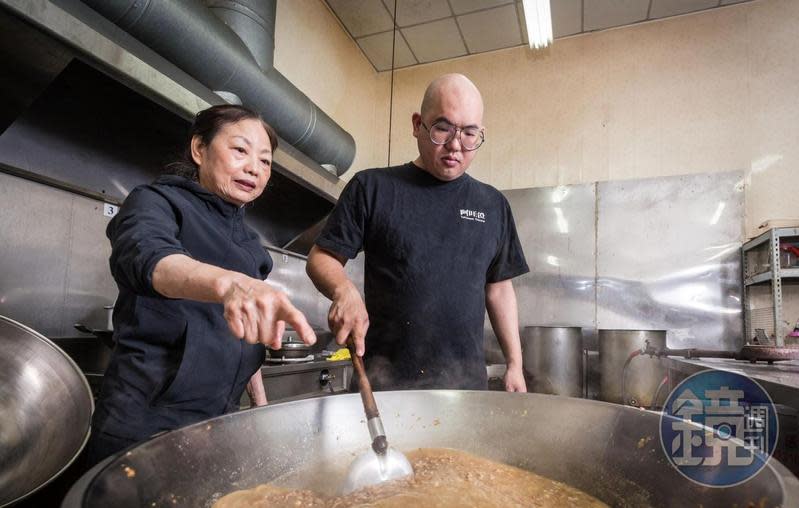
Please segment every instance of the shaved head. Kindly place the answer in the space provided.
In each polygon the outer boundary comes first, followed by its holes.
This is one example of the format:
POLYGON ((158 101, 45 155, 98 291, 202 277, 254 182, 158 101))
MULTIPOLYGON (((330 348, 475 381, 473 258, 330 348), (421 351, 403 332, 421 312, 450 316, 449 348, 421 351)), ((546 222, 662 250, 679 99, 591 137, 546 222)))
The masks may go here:
POLYGON ((422 102, 420 112, 422 117, 426 117, 426 113, 437 109, 442 100, 453 100, 466 105, 471 105, 479 108, 479 114, 482 119, 483 107, 482 97, 478 89, 471 80, 461 74, 453 73, 440 76, 430 83, 425 92, 422 102))
POLYGON ((413 135, 417 140, 419 156, 413 163, 440 180, 449 181, 459 178, 467 170, 475 156, 475 150, 464 150, 460 140, 463 129, 479 129, 485 135, 482 123, 483 113, 483 101, 479 90, 468 78, 461 74, 446 74, 435 79, 426 89, 419 113, 414 113, 412 117, 413 135), (434 143, 431 137, 431 129, 442 129, 442 125, 445 132, 449 129, 457 129, 450 139, 444 143, 434 143))

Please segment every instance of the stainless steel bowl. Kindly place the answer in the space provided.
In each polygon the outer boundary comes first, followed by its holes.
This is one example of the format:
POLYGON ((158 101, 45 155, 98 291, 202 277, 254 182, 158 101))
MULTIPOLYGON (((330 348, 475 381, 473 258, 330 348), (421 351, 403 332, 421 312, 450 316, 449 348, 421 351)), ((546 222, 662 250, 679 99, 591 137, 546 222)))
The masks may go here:
POLYGON ((88 439, 93 407, 92 395, 87 381, 75 363, 59 348, 49 340, 33 330, 0 315, 0 432, 0 506, 5 506, 21 499, 38 490, 65 470, 79 454, 88 439))
MULTIPOLYGON (((659 414, 608 403, 540 394, 461 391, 376 392, 376 397, 391 445, 405 451, 421 447, 452 447, 527 469, 582 489, 613 506, 637 507, 730 506, 799 506, 799 480, 775 460, 770 460, 756 477, 740 485, 722 489, 706 489, 686 479, 667 462, 658 437, 659 414)), ((133 448, 91 471, 70 491, 63 508, 167 506, 208 506, 225 493, 278 479, 285 485, 312 488, 322 492, 335 492, 354 456, 368 449, 370 442, 358 393, 286 403, 222 416, 162 435, 133 448)))

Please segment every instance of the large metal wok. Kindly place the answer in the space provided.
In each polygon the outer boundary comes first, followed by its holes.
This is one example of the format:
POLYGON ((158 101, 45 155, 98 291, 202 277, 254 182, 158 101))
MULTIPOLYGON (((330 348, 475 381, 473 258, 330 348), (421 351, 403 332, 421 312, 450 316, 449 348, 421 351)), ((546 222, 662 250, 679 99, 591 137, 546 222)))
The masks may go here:
MULTIPOLYGON (((607 403, 547 395, 460 391, 376 392, 387 433, 398 450, 409 450, 419 447, 454 447, 518 466, 573 485, 614 506, 748 506, 799 506, 799 481, 781 465, 772 459, 754 479, 734 487, 721 489, 702 488, 681 476, 665 459, 658 436, 658 414, 607 403)), ((162 435, 133 448, 87 474, 70 493, 64 507, 206 506, 223 494, 277 479, 289 486, 303 486, 334 494, 352 458, 370 445, 359 394, 349 394, 283 404, 227 415, 162 435), (319 466, 298 476, 309 464, 319 466)))
POLYGON ((10 319, 0 316, 0 507, 12 503, 36 491, 64 471, 80 453, 88 438, 93 405, 92 395, 88 383, 77 366, 63 351, 42 335, 10 319))

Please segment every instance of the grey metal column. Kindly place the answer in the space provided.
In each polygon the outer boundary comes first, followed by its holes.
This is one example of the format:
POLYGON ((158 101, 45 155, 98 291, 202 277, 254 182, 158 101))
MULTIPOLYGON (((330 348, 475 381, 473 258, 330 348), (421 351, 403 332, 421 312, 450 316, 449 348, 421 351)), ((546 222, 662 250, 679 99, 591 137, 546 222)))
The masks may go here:
POLYGON ((775 341, 777 347, 783 347, 785 333, 782 318, 782 299, 781 276, 780 243, 780 237, 776 228, 770 230, 769 240, 771 263, 771 277, 772 295, 775 341))

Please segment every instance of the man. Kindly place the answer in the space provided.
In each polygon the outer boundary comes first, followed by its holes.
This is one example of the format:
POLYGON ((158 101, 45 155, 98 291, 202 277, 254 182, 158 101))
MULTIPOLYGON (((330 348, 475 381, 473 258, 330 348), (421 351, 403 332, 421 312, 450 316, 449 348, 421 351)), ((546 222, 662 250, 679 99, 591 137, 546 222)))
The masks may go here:
POLYGON ((358 172, 347 186, 309 255, 307 271, 317 288, 332 301, 328 321, 339 345, 352 336, 358 356, 362 355, 373 389, 487 389, 487 380, 483 347, 483 324, 486 309, 507 361, 505 385, 507 391, 527 391, 523 375, 516 298, 510 279, 528 271, 508 202, 497 190, 465 174, 484 138, 482 98, 476 86, 463 75, 452 74, 439 77, 428 86, 419 112, 412 115, 413 134, 417 141, 419 156, 414 162, 399 166, 358 172), (347 277, 343 266, 363 248, 365 252, 365 304, 353 283, 347 277))

